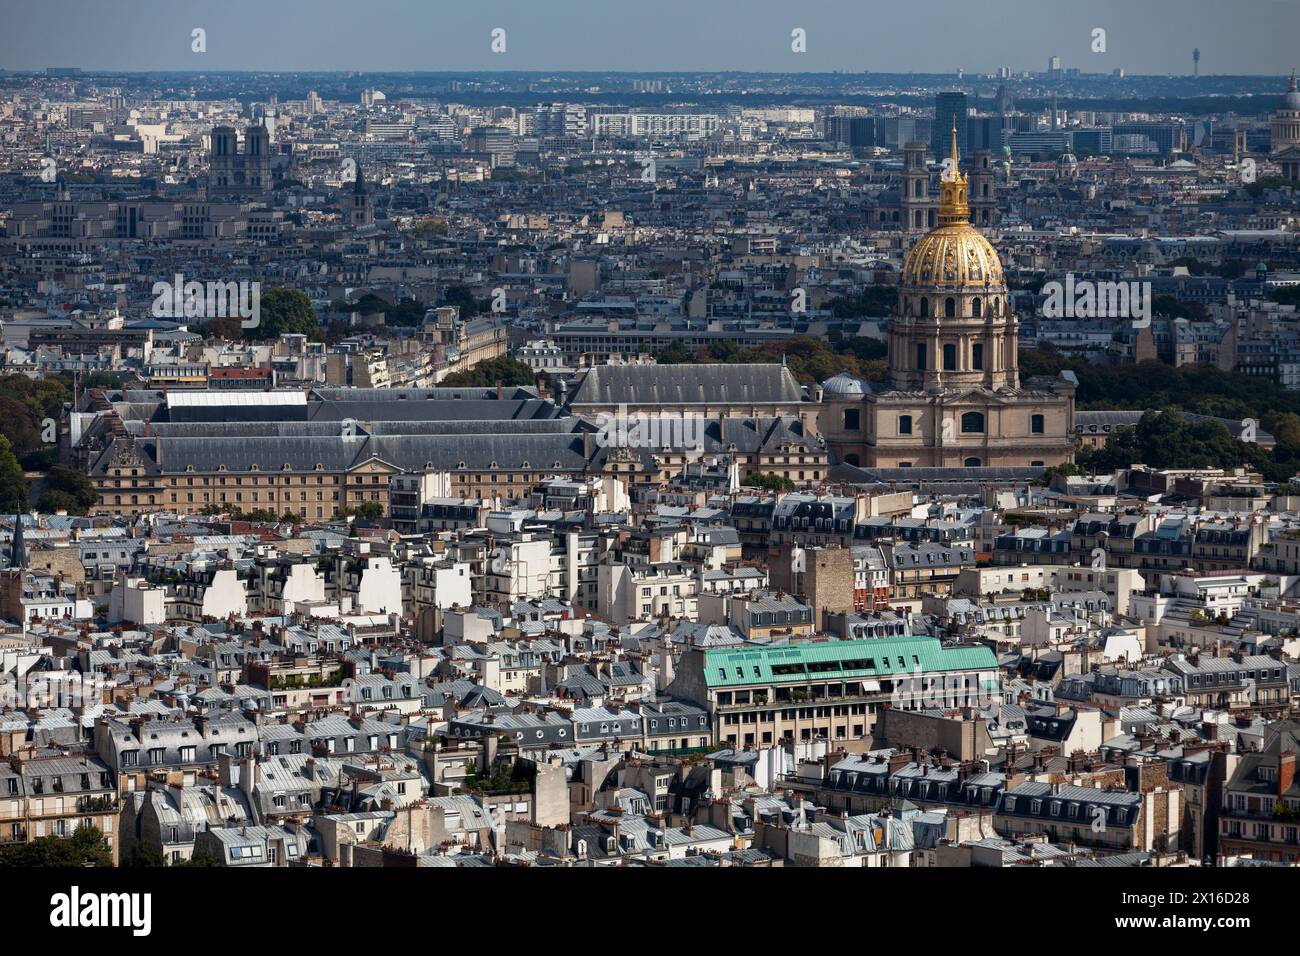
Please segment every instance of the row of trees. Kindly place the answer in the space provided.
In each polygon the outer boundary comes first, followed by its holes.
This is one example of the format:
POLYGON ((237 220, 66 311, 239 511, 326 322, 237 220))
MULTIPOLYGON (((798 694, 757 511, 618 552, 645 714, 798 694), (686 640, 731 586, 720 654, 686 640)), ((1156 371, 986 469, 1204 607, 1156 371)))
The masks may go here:
POLYGON ((449 374, 438 384, 449 387, 493 387, 499 382, 504 386, 525 387, 534 385, 536 381, 534 371, 527 365, 506 355, 495 358, 482 360, 469 368, 449 374))
POLYGON ((656 353, 656 362, 667 364, 736 364, 785 362, 794 377, 801 383, 821 382, 844 371, 874 384, 884 383, 887 372, 885 356, 888 347, 879 340, 863 338, 845 339, 836 332, 827 340, 806 336, 799 336, 753 348, 742 348, 731 342, 723 340, 694 351, 678 344, 656 353))
MULTIPOLYGON (((37 507, 44 511, 66 510, 70 513, 84 514, 96 501, 94 489, 84 475, 58 465, 59 449, 58 427, 63 418, 65 405, 72 402, 73 384, 70 377, 62 375, 33 379, 21 374, 0 376, 0 513, 12 514, 30 508, 30 487, 23 471, 47 471, 44 488, 37 507)), ((83 378, 83 387, 117 387, 120 383, 115 375, 97 373, 83 378)))
MULTIPOLYGON (((296 289, 274 288, 261 294, 258 325, 250 328, 243 327, 243 320, 238 316, 214 318, 194 326, 195 331, 208 336, 222 337, 230 340, 267 341, 285 334, 302 334, 314 341, 335 341, 352 331, 343 324, 323 326, 320 318, 306 293, 296 289)), ((401 299, 395 304, 369 292, 354 304, 341 299, 330 304, 335 312, 384 313, 385 324, 390 327, 408 328, 421 326, 427 310, 435 305, 412 298, 401 299)), ((490 311, 490 300, 477 300, 468 286, 453 285, 446 288, 438 306, 457 306, 463 319, 490 311)))
POLYGON ((1061 369, 1072 369, 1080 381, 1076 399, 1080 409, 1152 409, 1136 427, 1112 431, 1107 448, 1094 451, 1082 450, 1077 457, 1080 465, 1105 470, 1138 462, 1161 468, 1250 466, 1269 480, 1284 483, 1300 471, 1300 393, 1289 391, 1269 379, 1201 366, 1177 368, 1158 362, 1116 366, 1095 365, 1048 348, 1021 352, 1021 377, 1039 374, 1056 375, 1061 369), (1256 444, 1237 441, 1222 423, 1190 420, 1186 412, 1232 420, 1255 419, 1276 438, 1276 446, 1271 452, 1256 444))

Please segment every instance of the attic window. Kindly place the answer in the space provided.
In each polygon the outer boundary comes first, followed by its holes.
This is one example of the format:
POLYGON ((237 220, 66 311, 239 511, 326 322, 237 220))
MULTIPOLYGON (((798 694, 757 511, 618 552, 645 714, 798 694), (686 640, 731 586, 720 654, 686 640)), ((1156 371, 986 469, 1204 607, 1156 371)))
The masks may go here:
POLYGON ((282 470, 287 471, 292 470, 292 465, 288 462, 284 462, 282 465, 282 470))
POLYGON ((314 470, 319 471, 325 470, 323 464, 318 462, 314 465, 314 470))
POLYGON ((463 461, 459 461, 457 467, 462 470, 466 469, 466 463, 463 461))
POLYGON ((249 470, 255 472, 260 470, 260 466, 254 463, 250 465, 249 470))
POLYGON ((526 469, 530 468, 530 464, 528 460, 521 461, 521 468, 526 469))

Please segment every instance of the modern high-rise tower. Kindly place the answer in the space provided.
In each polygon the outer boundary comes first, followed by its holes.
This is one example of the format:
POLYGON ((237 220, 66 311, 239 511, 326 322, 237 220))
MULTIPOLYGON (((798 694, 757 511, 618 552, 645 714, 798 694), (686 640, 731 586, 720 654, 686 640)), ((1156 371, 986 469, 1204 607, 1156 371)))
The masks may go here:
POLYGON ((958 91, 936 93, 935 117, 931 139, 931 150, 936 157, 943 157, 947 152, 947 138, 955 123, 958 135, 958 146, 962 155, 969 155, 967 138, 968 132, 967 128, 968 106, 966 93, 958 91))

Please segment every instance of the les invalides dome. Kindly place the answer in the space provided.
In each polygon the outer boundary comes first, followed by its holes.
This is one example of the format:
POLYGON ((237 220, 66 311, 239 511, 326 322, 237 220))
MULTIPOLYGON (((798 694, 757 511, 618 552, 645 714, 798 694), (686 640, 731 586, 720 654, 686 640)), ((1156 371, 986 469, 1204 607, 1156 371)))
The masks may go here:
MULTIPOLYGON (((874 471, 878 480, 905 480, 919 469, 943 469, 936 477, 951 480, 959 473, 979 477, 1029 477, 1036 469, 1070 460, 1074 453, 1074 391, 1077 383, 1069 372, 1056 379, 1035 379, 1021 387, 1017 354, 1018 319, 1012 310, 999 253, 970 221, 968 176, 960 171, 955 127, 950 155, 943 168, 936 225, 908 250, 900 276, 898 307, 888 329, 888 382, 880 391, 858 383, 852 388, 837 378, 823 384, 818 426, 840 463, 874 471)), ((918 166, 904 167, 910 176, 918 166)))

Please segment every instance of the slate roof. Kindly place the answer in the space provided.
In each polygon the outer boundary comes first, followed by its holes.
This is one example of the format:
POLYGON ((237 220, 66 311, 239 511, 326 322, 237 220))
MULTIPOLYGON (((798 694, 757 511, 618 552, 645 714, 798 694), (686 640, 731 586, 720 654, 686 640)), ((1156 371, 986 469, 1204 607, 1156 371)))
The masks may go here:
POLYGON ((597 366, 591 369, 576 388, 570 401, 570 406, 627 404, 636 406, 698 404, 796 404, 804 401, 802 391, 788 368, 771 364, 704 365, 686 364, 682 365, 643 365, 597 366))
MULTIPOLYGON (((305 437, 266 436, 240 437, 169 437, 135 442, 148 473, 184 474, 189 464, 196 473, 216 473, 223 464, 229 474, 248 473, 254 464, 259 472, 278 473, 287 463, 295 473, 313 473, 319 463, 327 473, 344 472, 376 459, 404 471, 422 472, 430 461, 434 467, 456 471, 464 461, 464 469, 474 471, 502 470, 581 471, 587 466, 582 437, 571 433, 522 434, 360 435, 353 440, 342 439, 336 434, 305 437), (162 462, 158 463, 160 443, 162 462)), ((114 447, 106 448, 92 467, 91 474, 105 474, 114 460, 114 447)), ((603 459, 605 451, 591 441, 588 450, 593 462, 603 459)))

